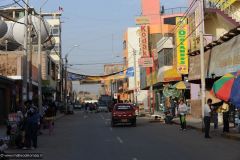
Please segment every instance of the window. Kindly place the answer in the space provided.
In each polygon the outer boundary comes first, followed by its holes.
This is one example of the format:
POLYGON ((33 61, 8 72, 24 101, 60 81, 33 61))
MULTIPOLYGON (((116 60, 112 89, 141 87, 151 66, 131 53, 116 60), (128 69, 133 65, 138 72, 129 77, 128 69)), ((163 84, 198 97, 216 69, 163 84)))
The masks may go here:
POLYGON ((59 27, 53 27, 52 30, 52 35, 57 36, 61 35, 60 34, 59 31, 59 27))
POLYGON ((50 69, 51 61, 49 57, 48 59, 47 62, 48 60, 47 70, 47 74, 50 75, 50 69))
POLYGON ((124 41, 123 44, 123 48, 125 51, 126 47, 126 41, 124 41))
POLYGON ((164 66, 169 66, 173 65, 173 49, 165 48, 166 49, 162 49, 159 53, 158 51, 158 58, 159 68, 163 67, 164 66))

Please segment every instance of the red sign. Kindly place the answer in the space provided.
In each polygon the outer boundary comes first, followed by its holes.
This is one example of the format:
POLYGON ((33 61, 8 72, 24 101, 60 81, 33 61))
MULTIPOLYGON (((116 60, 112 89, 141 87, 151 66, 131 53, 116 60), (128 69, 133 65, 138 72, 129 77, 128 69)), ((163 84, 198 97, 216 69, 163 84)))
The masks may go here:
POLYGON ((142 25, 140 28, 140 40, 141 52, 141 56, 144 57, 149 57, 149 53, 148 40, 148 26, 146 25, 142 25))

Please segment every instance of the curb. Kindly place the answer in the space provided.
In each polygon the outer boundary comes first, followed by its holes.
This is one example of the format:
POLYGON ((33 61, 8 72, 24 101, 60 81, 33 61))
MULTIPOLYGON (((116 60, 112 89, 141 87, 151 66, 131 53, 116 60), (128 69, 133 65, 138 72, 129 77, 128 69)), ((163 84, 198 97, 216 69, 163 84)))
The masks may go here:
MULTIPOLYGON (((220 133, 221 137, 228 139, 237 140, 235 141, 240 141, 240 137, 237 137, 233 135, 227 134, 222 133, 221 135, 220 133)), ((188 125, 187 124, 187 128, 195 129, 196 130, 202 132, 202 129, 194 126, 188 125)), ((176 122, 173 121, 173 124, 180 125, 180 123, 176 122)))

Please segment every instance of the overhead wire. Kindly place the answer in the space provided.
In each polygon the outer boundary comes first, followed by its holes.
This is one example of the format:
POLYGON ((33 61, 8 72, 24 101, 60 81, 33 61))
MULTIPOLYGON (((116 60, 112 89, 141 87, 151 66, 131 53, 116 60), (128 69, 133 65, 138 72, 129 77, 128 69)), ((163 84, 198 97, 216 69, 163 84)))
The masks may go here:
MULTIPOLYGON (((183 41, 180 42, 175 48, 179 47, 179 46, 187 40, 197 29, 204 21, 208 16, 205 16, 199 23, 195 28, 195 29, 192 30, 183 41)), ((219 0, 215 5, 216 8, 217 6, 221 0, 219 0)), ((220 7, 222 6, 221 4, 220 7)))
MULTIPOLYGON (((187 17, 187 16, 198 0, 196 0, 192 1, 192 2, 188 8, 185 12, 183 16, 180 20, 180 22, 173 28, 174 29, 169 32, 171 33, 175 33, 175 32, 182 24, 187 17)), ((162 46, 167 42, 170 37, 168 37, 159 45, 162 46)))

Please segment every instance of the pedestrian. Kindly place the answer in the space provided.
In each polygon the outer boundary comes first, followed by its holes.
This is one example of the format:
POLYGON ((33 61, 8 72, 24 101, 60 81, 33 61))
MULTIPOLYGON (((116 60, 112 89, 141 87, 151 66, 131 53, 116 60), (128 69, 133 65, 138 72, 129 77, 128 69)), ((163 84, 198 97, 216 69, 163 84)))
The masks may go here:
POLYGON ((211 111, 212 115, 212 117, 214 125, 214 129, 218 129, 218 116, 217 107, 211 106, 212 113, 211 111))
POLYGON ((27 145, 26 143, 27 148, 29 148, 33 149, 37 148, 37 139, 38 125, 40 121, 40 116, 37 111, 34 107, 30 107, 30 109, 29 109, 27 114, 28 116, 27 115, 26 130, 26 141, 27 145))
POLYGON ((170 96, 170 106, 172 117, 175 117, 176 105, 176 104, 173 98, 170 96))
POLYGON ((223 103, 222 109, 223 111, 223 134, 225 132, 229 132, 229 105, 227 103, 223 103))
POLYGON ((49 106, 46 112, 45 117, 46 123, 47 121, 49 131, 49 135, 52 135, 53 133, 54 119, 55 112, 53 107, 51 106, 49 106))
POLYGON ((212 138, 209 136, 210 126, 211 112, 212 99, 209 98, 207 101, 207 104, 204 105, 204 119, 205 133, 205 138, 212 138))
POLYGON ((186 114, 188 109, 186 104, 185 104, 183 99, 180 99, 179 105, 178 108, 179 116, 180 118, 181 130, 186 130, 186 114))

